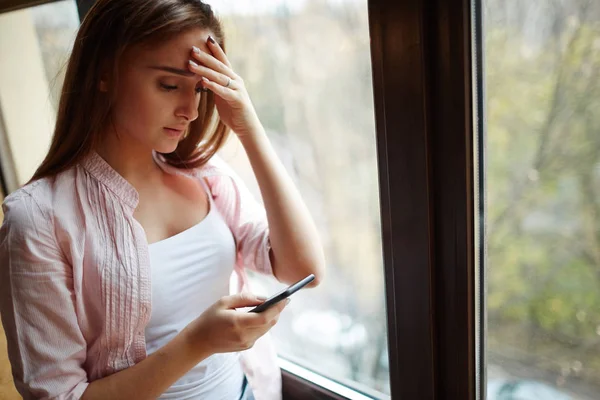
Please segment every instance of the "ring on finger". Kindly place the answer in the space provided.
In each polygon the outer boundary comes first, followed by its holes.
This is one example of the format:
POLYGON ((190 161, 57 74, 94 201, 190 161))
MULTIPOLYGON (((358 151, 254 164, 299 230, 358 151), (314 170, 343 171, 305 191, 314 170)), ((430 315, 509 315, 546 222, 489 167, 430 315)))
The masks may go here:
POLYGON ((223 87, 227 88, 231 86, 230 85, 232 81, 233 80, 229 77, 227 77, 228 80, 226 85, 223 87))

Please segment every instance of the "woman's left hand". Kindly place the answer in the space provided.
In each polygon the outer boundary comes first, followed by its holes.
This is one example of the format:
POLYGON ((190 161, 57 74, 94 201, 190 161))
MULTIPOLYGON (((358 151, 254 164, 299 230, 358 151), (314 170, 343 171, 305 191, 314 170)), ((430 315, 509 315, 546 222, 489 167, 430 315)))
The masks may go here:
POLYGON ((207 45, 212 55, 194 47, 192 51, 192 58, 189 64, 189 70, 202 77, 202 86, 215 94, 215 103, 221 120, 240 137, 250 134, 261 126, 257 115, 243 81, 233 70, 227 56, 217 42, 208 37, 207 45))

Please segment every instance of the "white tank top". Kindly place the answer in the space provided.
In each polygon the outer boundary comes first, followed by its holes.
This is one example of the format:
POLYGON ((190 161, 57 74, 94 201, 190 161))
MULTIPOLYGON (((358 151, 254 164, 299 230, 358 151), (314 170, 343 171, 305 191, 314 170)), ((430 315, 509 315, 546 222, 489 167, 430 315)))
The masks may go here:
MULTIPOLYGON (((209 194, 210 209, 204 220, 179 234, 149 245, 151 272, 152 311, 150 320, 145 330, 147 355, 151 354, 169 342, 184 328, 221 297, 229 294, 229 285, 235 261, 236 251, 234 239, 222 216, 216 208, 206 183, 202 181, 202 185, 209 194)), ((244 376, 239 359, 239 353, 217 353, 199 363, 161 395, 159 399, 196 399, 225 400, 240 399, 244 376)))

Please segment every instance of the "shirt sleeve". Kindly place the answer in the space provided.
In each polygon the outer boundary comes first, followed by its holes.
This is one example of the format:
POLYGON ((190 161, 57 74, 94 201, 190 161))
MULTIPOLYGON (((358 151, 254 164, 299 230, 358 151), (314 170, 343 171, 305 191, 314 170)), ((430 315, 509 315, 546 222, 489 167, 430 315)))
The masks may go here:
POLYGON ((87 375, 82 366, 86 358, 86 343, 77 322, 74 300, 72 269, 64 260, 55 239, 53 221, 49 212, 44 212, 29 194, 19 193, 8 197, 3 205, 5 216, 0 232, 0 310, 2 322, 6 335, 9 359, 16 388, 25 400, 34 399, 54 399, 65 400, 80 399, 88 384, 87 375))
POLYGON ((216 155, 211 160, 213 172, 205 177, 209 184, 214 199, 233 233, 237 247, 237 262, 248 268, 267 275, 273 275, 272 267, 269 254, 271 249, 269 234, 269 228, 265 208, 255 198, 239 176, 222 160, 216 155))

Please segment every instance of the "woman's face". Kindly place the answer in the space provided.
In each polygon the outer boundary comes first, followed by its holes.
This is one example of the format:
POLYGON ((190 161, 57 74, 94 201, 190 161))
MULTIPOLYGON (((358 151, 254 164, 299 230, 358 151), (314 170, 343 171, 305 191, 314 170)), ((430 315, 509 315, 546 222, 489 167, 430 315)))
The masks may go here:
POLYGON ((202 29, 193 29, 153 48, 138 46, 129 50, 121 60, 119 68, 119 80, 116 88, 117 96, 112 113, 112 122, 120 139, 125 140, 133 145, 155 150, 162 153, 170 153, 174 151, 190 123, 198 117, 198 104, 202 94, 200 76, 192 74, 187 67, 191 56, 192 46, 199 47, 202 51, 209 52, 206 42, 210 32, 202 29))

